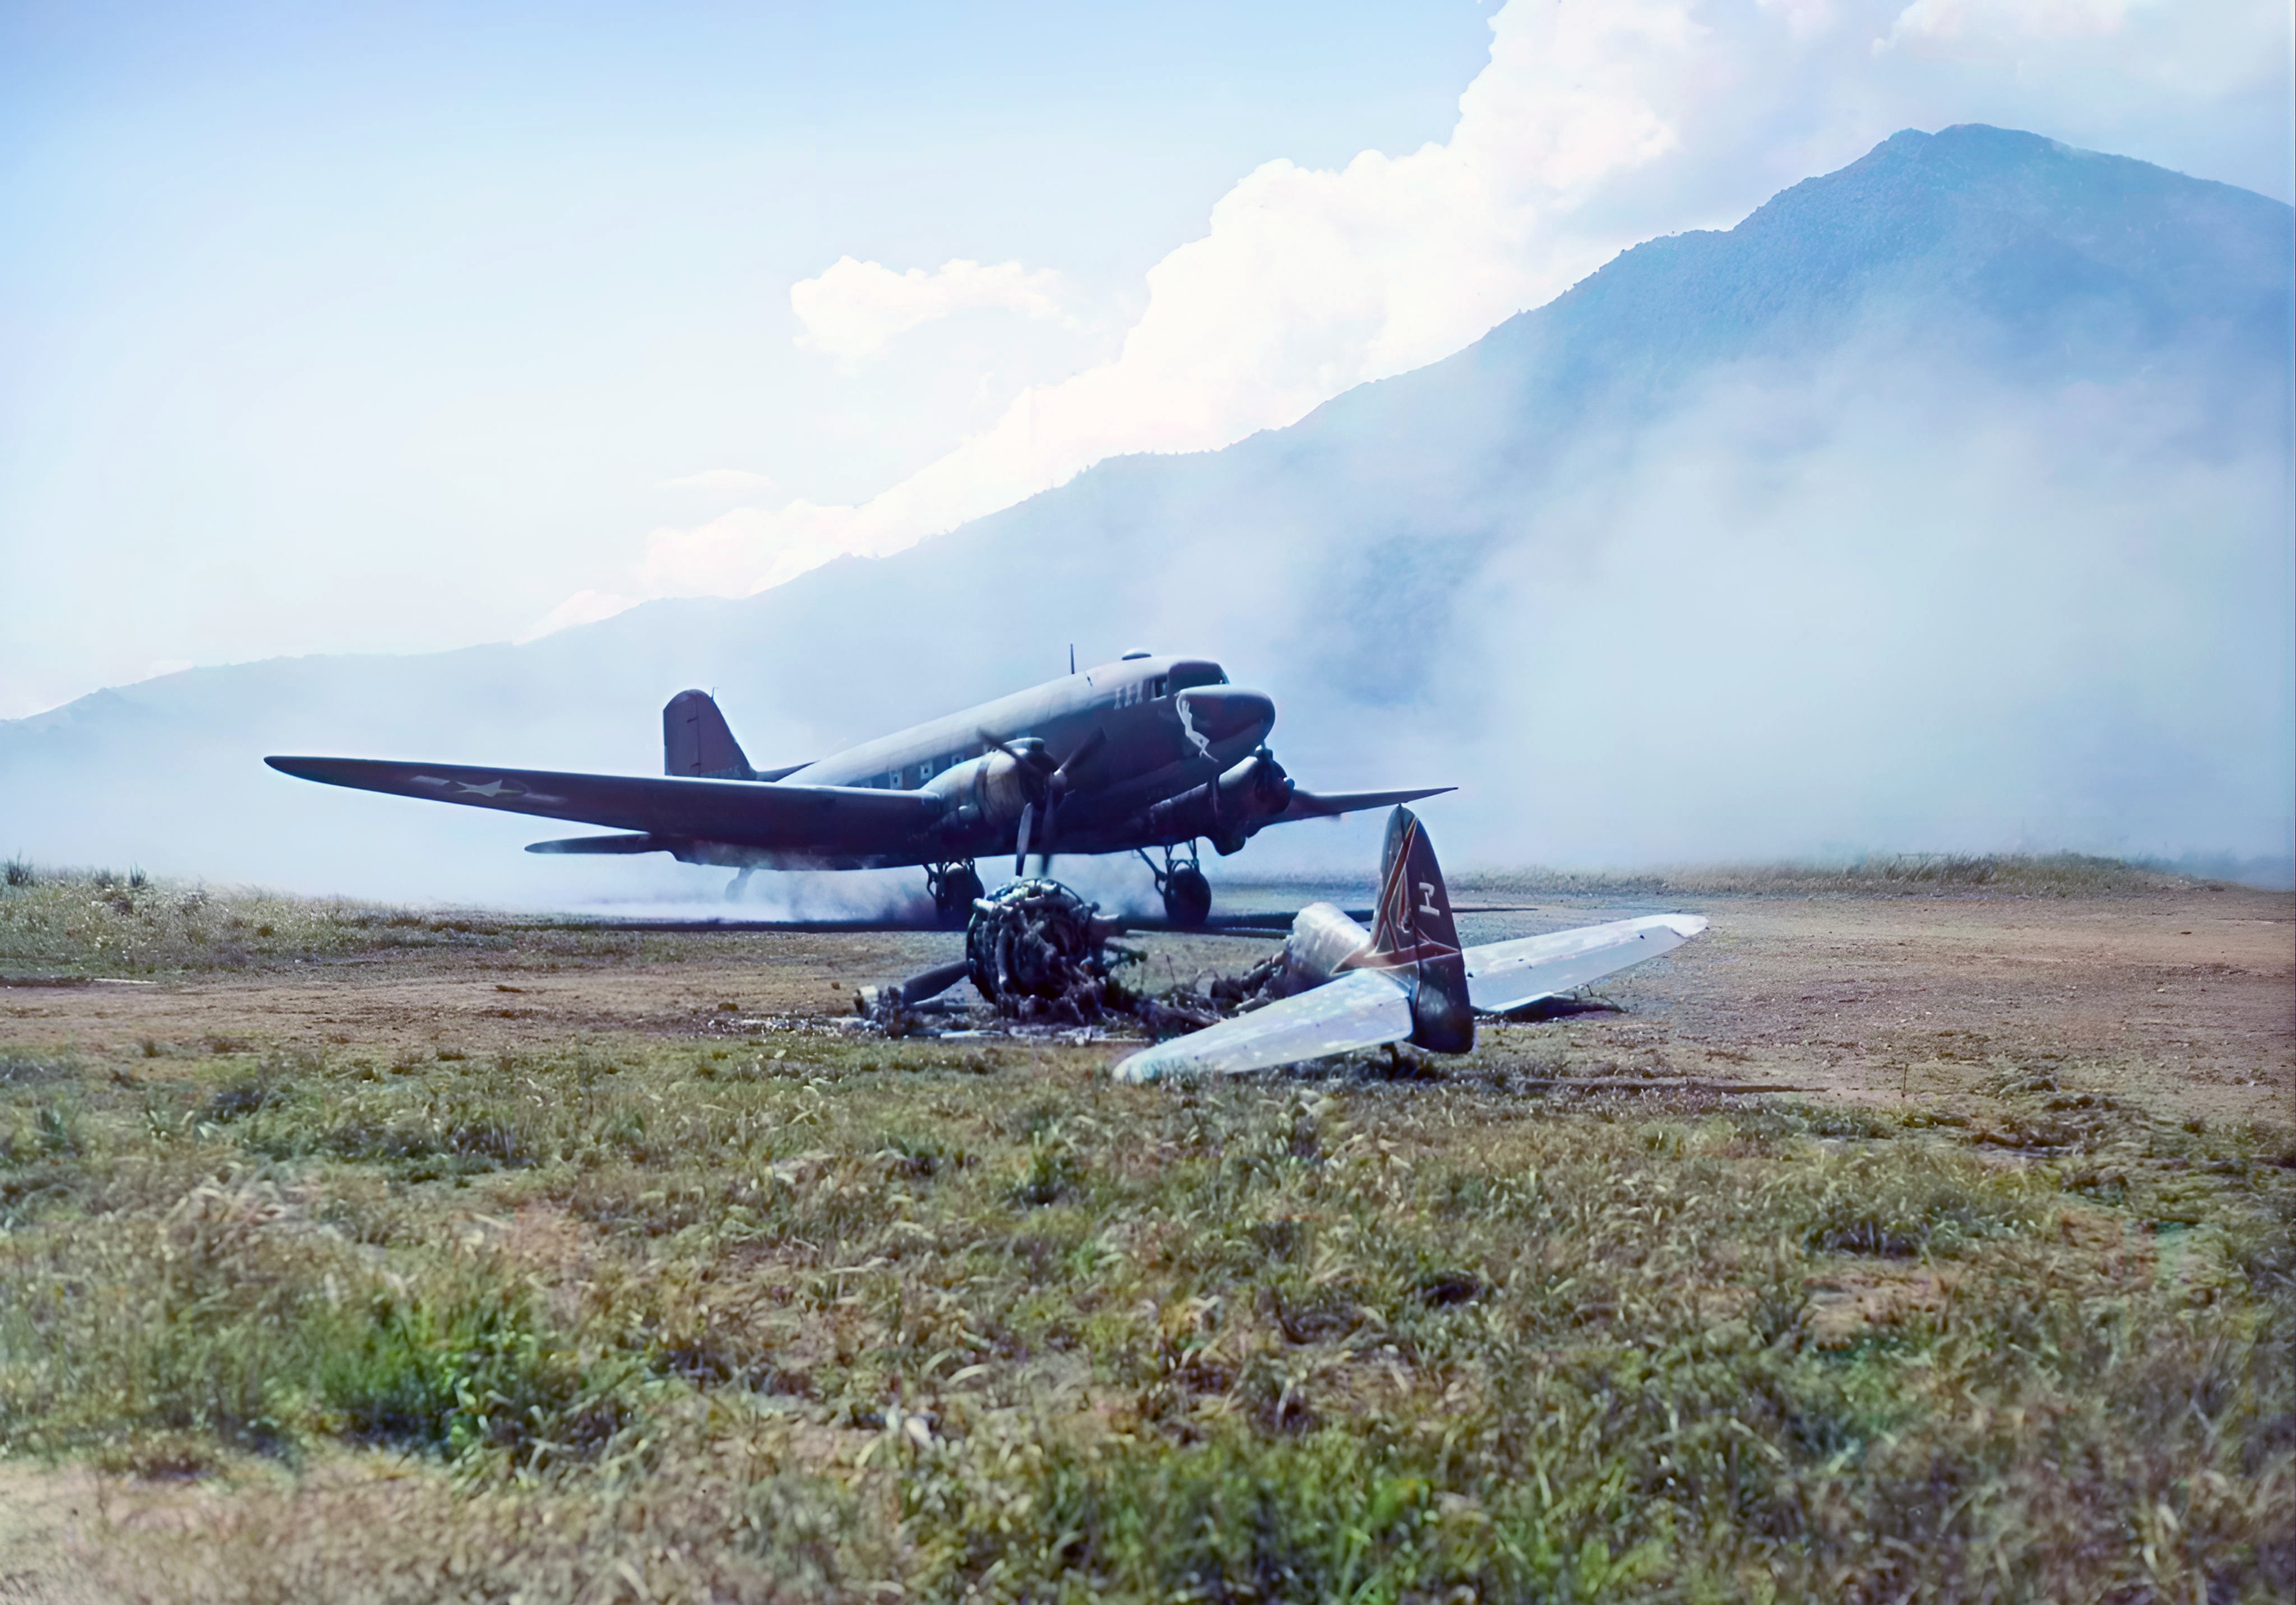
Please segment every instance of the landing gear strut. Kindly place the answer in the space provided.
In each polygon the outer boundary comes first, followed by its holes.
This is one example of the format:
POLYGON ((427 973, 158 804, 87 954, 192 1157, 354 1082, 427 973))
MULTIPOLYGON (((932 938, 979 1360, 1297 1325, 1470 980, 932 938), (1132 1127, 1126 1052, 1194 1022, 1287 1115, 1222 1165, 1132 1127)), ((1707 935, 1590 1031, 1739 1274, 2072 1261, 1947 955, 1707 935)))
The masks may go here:
POLYGON ((1143 850, 1139 852, 1144 863, 1147 864, 1164 904, 1168 919, 1177 927, 1192 929, 1202 926, 1208 918, 1212 900, 1209 883, 1200 868, 1194 842, 1190 842, 1184 858, 1174 847, 1165 846, 1161 867, 1143 850))
POLYGON ((948 864, 926 865, 928 888, 933 898, 938 921, 946 929, 964 929, 972 913, 974 901, 982 896, 985 888, 971 860, 948 864))

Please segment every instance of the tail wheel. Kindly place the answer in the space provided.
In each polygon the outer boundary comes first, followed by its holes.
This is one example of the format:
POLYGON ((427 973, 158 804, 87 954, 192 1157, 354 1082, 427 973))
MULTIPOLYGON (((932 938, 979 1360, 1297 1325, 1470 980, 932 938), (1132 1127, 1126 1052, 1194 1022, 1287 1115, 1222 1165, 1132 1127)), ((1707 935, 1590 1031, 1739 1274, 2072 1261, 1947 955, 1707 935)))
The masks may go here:
POLYGON ((1202 926, 1209 916, 1212 899, 1211 889, 1204 874, 1192 864, 1177 867, 1166 878, 1162 891, 1167 918, 1176 926, 1191 929, 1202 926))

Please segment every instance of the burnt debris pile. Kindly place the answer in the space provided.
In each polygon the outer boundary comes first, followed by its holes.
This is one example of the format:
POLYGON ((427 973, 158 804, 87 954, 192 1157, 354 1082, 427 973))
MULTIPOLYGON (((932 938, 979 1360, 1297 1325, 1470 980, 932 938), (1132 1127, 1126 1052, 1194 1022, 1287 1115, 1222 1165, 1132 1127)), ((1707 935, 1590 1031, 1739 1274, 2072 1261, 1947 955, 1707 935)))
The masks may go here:
POLYGON ((1151 1036, 1158 1040, 1209 1027, 1225 1017, 1255 1007, 1283 994, 1283 957, 1281 952, 1265 958, 1241 975, 1212 974, 1199 977, 1191 986, 1175 986, 1160 995, 1136 995, 1132 1000, 1130 1017, 1151 1036))
POLYGON ((1058 882, 1042 879, 1019 880, 977 902, 966 937, 966 970, 977 991, 1004 1017, 1024 1023, 1080 1026, 1097 1023, 1112 1006, 1121 1009, 1130 1002, 1129 995, 1112 980, 1107 938, 1112 928, 1098 918, 1096 907, 1058 882))
POLYGON ((1128 1025, 1159 1039, 1199 1029, 1282 994, 1283 957, 1273 954, 1239 975, 1207 974, 1153 994, 1129 979, 1141 954, 1110 942, 1115 925, 1070 888, 1050 880, 1022 880, 976 901, 964 961, 922 973, 902 985, 861 989, 859 1011, 889 1035, 907 1036, 939 1029, 974 1009, 938 995, 961 979, 970 979, 982 1003, 1001 1021, 1025 1026, 1080 1028, 1128 1025))

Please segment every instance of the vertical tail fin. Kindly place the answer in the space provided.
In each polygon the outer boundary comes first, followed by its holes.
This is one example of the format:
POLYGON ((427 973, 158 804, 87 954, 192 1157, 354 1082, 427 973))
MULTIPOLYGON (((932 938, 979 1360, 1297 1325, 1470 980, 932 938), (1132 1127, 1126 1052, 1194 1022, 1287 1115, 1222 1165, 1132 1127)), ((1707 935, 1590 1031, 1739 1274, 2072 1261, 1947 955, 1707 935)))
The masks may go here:
POLYGON ((1447 888, 1427 834, 1409 809, 1398 806, 1391 815, 1385 840, 1372 949, 1365 961, 1387 968, 1410 986, 1414 1028, 1410 1041, 1437 1052, 1466 1052, 1473 1047, 1474 1029, 1464 966, 1447 888))
POLYGON ((663 710, 664 773, 671 776, 750 780, 758 778, 712 697, 699 690, 686 690, 671 699, 663 710))

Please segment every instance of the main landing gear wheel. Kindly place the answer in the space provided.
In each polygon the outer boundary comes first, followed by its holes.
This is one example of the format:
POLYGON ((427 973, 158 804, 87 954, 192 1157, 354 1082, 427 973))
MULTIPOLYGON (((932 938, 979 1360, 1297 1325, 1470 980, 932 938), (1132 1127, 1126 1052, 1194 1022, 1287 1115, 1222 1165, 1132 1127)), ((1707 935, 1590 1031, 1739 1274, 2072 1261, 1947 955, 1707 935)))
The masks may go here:
POLYGON ((983 896, 985 888, 971 860, 955 864, 927 866, 928 888, 933 897, 938 922, 945 929, 964 929, 972 916, 975 901, 983 896))
POLYGON ((1203 926, 1209 915, 1213 897, 1207 879, 1198 868, 1190 864, 1178 868, 1167 877, 1162 891, 1167 917, 1176 926, 1192 929, 1203 926))
POLYGON ((1163 862, 1160 867, 1144 848, 1137 854, 1150 870, 1155 884, 1163 899, 1168 920, 1177 928, 1193 929, 1202 926, 1208 918, 1212 899, 1210 884, 1200 870, 1193 843, 1190 843, 1186 856, 1183 858, 1172 846, 1162 848, 1163 862))

